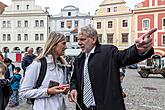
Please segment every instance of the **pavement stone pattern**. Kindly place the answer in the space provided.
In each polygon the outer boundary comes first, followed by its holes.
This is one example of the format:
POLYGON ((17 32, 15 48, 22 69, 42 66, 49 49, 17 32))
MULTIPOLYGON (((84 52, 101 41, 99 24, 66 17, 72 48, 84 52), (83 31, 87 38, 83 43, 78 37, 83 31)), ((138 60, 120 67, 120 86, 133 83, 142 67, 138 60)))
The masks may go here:
MULTIPOLYGON (((165 78, 164 78, 160 75, 151 75, 147 78, 141 78, 136 69, 127 69, 126 72, 126 77, 124 78, 124 82, 122 83, 123 89, 128 95, 125 99, 124 97, 125 104, 126 106, 126 110, 165 110, 165 78)), ((13 108, 11 108, 7 107, 6 110, 32 110, 31 106, 25 103, 25 101, 27 100, 24 99, 20 100, 20 106, 13 108)), ((67 106, 68 110, 75 110, 75 104, 68 101, 66 97, 67 106)))

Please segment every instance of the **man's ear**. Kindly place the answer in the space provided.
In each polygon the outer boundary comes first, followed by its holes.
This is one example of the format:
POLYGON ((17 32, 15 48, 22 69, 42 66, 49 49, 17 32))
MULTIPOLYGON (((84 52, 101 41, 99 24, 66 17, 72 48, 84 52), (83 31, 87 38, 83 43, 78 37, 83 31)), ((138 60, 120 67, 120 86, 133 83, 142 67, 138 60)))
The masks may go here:
POLYGON ((97 40, 97 38, 95 37, 91 38, 93 39, 93 42, 91 43, 95 44, 97 40))

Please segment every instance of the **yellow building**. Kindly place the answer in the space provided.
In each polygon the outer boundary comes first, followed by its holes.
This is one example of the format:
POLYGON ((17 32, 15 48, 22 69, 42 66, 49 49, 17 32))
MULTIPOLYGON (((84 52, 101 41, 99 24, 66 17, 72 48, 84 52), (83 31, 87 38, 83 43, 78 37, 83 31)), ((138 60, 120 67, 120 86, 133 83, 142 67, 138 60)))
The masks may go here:
POLYGON ((96 12, 96 14, 93 19, 94 24, 94 28, 97 29, 99 36, 99 41, 103 44, 111 44, 116 45, 119 49, 123 49, 128 47, 134 43, 135 36, 134 34, 134 30, 132 29, 135 29, 133 19, 132 10, 128 7, 125 4, 127 3, 123 0, 105 0, 99 5, 99 9, 96 12))

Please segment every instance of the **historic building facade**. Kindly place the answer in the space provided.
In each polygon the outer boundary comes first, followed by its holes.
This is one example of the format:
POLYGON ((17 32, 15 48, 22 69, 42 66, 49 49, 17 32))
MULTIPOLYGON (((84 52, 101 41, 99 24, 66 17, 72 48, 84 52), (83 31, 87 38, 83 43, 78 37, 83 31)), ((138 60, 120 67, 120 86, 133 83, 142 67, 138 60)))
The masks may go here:
POLYGON ((142 35, 144 33, 148 30, 154 27, 157 27, 158 29, 159 30, 152 35, 153 40, 153 44, 155 52, 155 54, 164 55, 165 55, 165 0, 143 0, 145 1, 141 2, 135 6, 135 10, 133 10, 134 16, 135 16, 136 28, 135 34, 138 36, 142 35))
POLYGON ((67 5, 69 6, 65 6, 62 10, 61 8, 61 13, 57 15, 51 16, 50 20, 51 24, 51 31, 55 31, 63 33, 66 35, 67 43, 68 48, 78 48, 77 45, 77 37, 78 29, 81 27, 89 25, 92 25, 92 16, 90 16, 90 13, 86 14, 84 14, 79 12, 79 8, 76 7, 72 5, 67 5))
POLYGON ((94 25, 94 26, 97 30, 99 35, 99 41, 103 44, 111 44, 115 45, 120 49, 124 49, 131 45, 133 42, 134 44, 134 39, 135 37, 133 28, 135 30, 134 25, 132 12, 133 11, 124 4, 127 3, 123 0, 104 0, 100 5, 98 11, 97 9, 96 14, 93 19, 94 25))
POLYGON ((18 52, 27 51, 25 50, 29 47, 33 47, 35 52, 41 47, 42 47, 46 40, 49 33, 49 28, 48 24, 49 20, 49 15, 47 11, 48 10, 42 10, 42 7, 35 5, 35 0, 12 0, 11 6, 6 7, 2 14, 0 14, 0 51, 5 52, 18 52))

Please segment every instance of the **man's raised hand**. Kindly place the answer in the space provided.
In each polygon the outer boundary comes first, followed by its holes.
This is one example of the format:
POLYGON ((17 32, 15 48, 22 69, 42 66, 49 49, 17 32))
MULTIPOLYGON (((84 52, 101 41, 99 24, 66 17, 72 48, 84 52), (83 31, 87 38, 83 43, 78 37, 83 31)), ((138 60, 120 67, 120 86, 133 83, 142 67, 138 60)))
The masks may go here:
POLYGON ((152 29, 148 31, 144 34, 138 38, 137 38, 135 42, 138 50, 139 55, 140 54, 142 54, 148 51, 152 48, 152 37, 150 37, 152 33, 153 33, 158 30, 156 29, 158 28, 152 28, 152 29))

